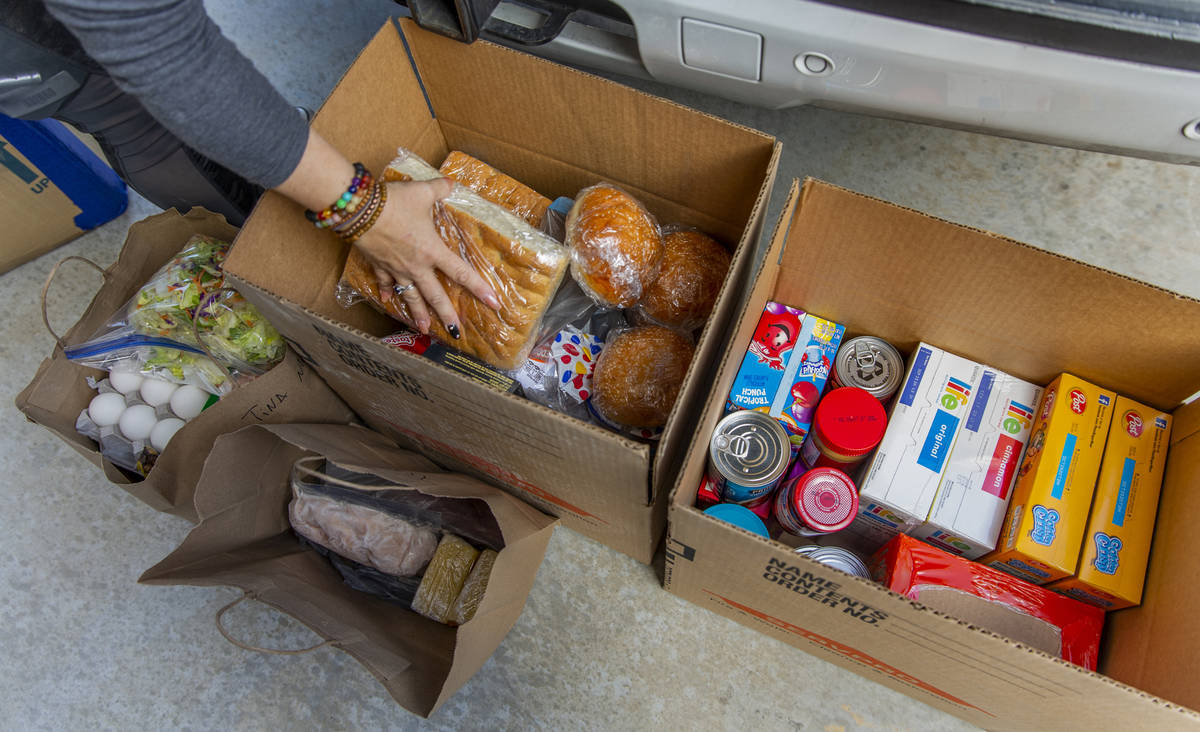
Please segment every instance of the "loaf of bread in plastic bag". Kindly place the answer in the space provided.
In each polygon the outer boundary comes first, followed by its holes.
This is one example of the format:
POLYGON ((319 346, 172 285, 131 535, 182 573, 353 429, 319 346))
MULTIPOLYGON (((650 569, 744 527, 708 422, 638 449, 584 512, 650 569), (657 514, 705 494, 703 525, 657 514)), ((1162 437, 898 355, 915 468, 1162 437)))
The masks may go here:
POLYGON ((452 610, 480 553, 461 538, 452 534, 445 534, 430 561, 412 604, 413 610, 435 621, 446 624, 450 622, 452 610))
POLYGON ((477 193, 485 199, 503 207, 523 219, 536 229, 541 227, 551 201, 524 184, 481 161, 460 151, 452 151, 439 168, 439 172, 477 193))

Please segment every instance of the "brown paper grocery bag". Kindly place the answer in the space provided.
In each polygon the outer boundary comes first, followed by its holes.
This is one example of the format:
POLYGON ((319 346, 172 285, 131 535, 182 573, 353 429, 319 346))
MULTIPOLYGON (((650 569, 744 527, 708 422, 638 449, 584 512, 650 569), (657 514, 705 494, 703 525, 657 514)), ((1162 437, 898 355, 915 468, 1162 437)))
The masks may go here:
POLYGON ((381 435, 361 426, 278 425, 249 427, 218 439, 207 461, 194 498, 201 521, 174 552, 143 574, 139 581, 148 584, 232 585, 302 622, 334 646, 350 654, 375 675, 397 702, 412 712, 428 717, 484 664, 519 617, 543 557, 556 520, 500 490, 469 477, 442 471, 419 454, 402 450, 381 435), (327 559, 298 541, 288 522, 292 467, 297 460, 317 455, 354 471, 377 474, 398 487, 429 495, 482 500, 493 516, 504 540, 476 616, 457 628, 445 626, 400 606, 349 588, 327 559))
MULTIPOLYGON (((321 378, 289 350, 283 361, 269 372, 237 388, 180 430, 145 479, 124 471, 103 458, 95 442, 75 432, 76 419, 95 394, 85 380, 90 375, 100 379, 105 373, 73 363, 57 345, 50 357, 42 363, 29 385, 16 397, 16 405, 30 420, 46 427, 103 470, 105 477, 154 509, 197 521, 191 497, 212 443, 218 436, 252 424, 294 422, 350 423, 357 417, 321 378)), ((193 234, 205 234, 231 241, 238 231, 220 216, 199 208, 182 215, 170 210, 133 224, 117 261, 104 270, 104 282, 82 317, 60 340, 68 345, 84 342, 138 291, 166 261, 178 253, 193 234)))

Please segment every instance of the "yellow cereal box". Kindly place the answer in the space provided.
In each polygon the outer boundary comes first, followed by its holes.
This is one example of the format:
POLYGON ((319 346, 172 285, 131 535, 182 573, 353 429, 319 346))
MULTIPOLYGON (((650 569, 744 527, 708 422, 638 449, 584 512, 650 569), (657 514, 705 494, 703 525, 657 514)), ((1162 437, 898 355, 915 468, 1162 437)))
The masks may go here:
POLYGON ((1076 576, 1051 585, 1051 589, 1110 611, 1140 604, 1147 562, 1152 539, 1171 426, 1171 416, 1119 395, 1116 402, 1076 576))
POLYGON ((978 560, 1038 585, 1072 576, 1076 569, 1105 443, 1112 418, 1112 403, 1117 395, 1064 372, 1047 387, 1035 420, 996 550, 978 560))

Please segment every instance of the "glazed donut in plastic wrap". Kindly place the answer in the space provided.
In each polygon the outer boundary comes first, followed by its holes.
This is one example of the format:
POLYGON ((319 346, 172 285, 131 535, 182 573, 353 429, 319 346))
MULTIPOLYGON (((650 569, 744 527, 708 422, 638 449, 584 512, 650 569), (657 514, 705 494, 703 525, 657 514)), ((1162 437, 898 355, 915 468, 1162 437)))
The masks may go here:
POLYGON ((709 317, 731 262, 731 255, 721 244, 698 230, 680 227, 666 230, 663 237, 663 256, 658 276, 645 292, 638 306, 642 313, 654 322, 670 327, 690 331, 701 327, 709 317))
POLYGON ((592 406, 603 419, 616 424, 637 428, 655 428, 665 424, 677 398, 694 353, 694 345, 688 337, 674 330, 655 325, 643 325, 610 335, 595 367, 592 384, 592 406))
POLYGON ((654 217, 632 196, 611 184, 603 183, 585 189, 579 193, 566 219, 566 243, 571 251, 571 274, 584 290, 603 307, 631 307, 637 302, 657 275, 663 249, 662 236, 654 217))

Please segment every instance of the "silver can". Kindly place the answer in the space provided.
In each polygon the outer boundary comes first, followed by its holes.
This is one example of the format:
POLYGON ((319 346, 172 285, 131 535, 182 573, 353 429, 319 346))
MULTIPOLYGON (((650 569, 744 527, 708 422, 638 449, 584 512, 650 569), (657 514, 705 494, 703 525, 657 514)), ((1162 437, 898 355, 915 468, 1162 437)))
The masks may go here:
POLYGON ((862 388, 882 402, 886 402, 898 390, 905 373, 905 364, 899 352, 891 344, 876 336, 859 336, 843 343, 837 353, 831 374, 834 387, 847 386, 862 388))
POLYGON ((869 569, 862 559, 852 552, 843 548, 834 546, 807 545, 796 548, 794 553, 807 557, 822 564, 849 574, 871 580, 869 569))
POLYGON ((743 410, 728 414, 719 421, 710 439, 708 472, 719 488, 719 494, 723 502, 755 505, 768 499, 789 465, 791 457, 791 444, 782 425, 772 417, 760 412, 743 410))

